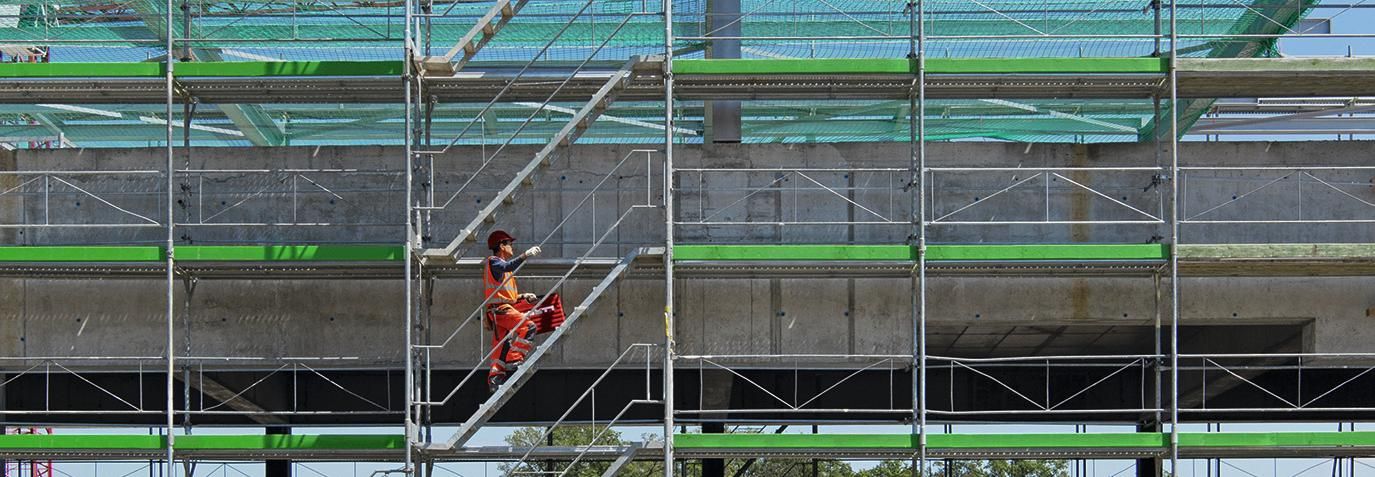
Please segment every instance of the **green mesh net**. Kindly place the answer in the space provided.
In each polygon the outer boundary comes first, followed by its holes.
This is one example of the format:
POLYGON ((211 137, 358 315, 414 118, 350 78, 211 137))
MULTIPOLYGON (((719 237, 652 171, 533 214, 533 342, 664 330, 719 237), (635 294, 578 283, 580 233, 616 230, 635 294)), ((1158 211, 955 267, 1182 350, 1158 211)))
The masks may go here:
MULTIPOLYGON (((1151 36, 1168 30, 1170 9, 1158 10, 1147 0, 925 0, 918 17, 924 21, 928 56, 940 58, 1142 57, 1170 51, 1189 57, 1259 57, 1276 55, 1274 39, 1232 36, 1285 34, 1318 2, 1310 0, 1181 1, 1177 6, 1181 42, 1176 48, 1151 36)), ((229 1, 189 0, 170 15, 175 48, 199 61, 394 60, 402 59, 405 15, 400 2, 229 1)), ((739 15, 711 11, 706 0, 673 0, 677 55, 687 58, 707 57, 714 46, 703 37, 739 31, 741 58, 901 58, 909 56, 917 15, 895 0, 741 0, 739 15)), ((530 0, 506 29, 480 52, 469 68, 517 66, 531 62, 568 65, 588 59, 615 64, 635 55, 661 54, 664 33, 661 0, 530 0)), ((51 62, 159 62, 164 54, 168 21, 165 0, 2 0, 0 10, 0 58, 11 61, 16 47, 41 47, 51 62)), ((1030 100, 1018 101, 932 101, 927 108, 927 139, 1050 142, 1125 142, 1149 140, 1159 131, 1151 100, 1030 100)), ((907 141, 910 112, 905 101, 748 101, 741 106, 744 142, 907 141)), ((86 112, 19 104, 0 107, 4 138, 47 137, 60 129, 69 141, 83 146, 159 144, 165 135, 163 123, 140 118, 161 118, 161 105, 91 106, 86 112)), ((402 105, 263 105, 239 105, 281 130, 287 144, 399 144, 402 139, 402 105)), ((444 54, 492 7, 492 2, 438 1, 417 23, 422 54, 444 54)), ((620 103, 580 141, 585 142, 661 142, 662 103, 620 103)), ((540 111, 517 138, 508 135, 531 114, 530 105, 501 104, 482 136, 465 137, 460 143, 542 143, 569 118, 556 110, 540 111)), ((221 106, 201 105, 190 137, 198 145, 239 145, 251 143, 221 106)), ((472 120, 481 104, 439 105, 431 136, 443 143, 472 120)), ((679 114, 682 141, 700 142, 704 128, 701 102, 683 102, 679 114)), ((1193 123, 1212 102, 1194 99, 1179 104, 1184 126, 1193 123)), ((575 110, 580 104, 557 104, 575 110)))

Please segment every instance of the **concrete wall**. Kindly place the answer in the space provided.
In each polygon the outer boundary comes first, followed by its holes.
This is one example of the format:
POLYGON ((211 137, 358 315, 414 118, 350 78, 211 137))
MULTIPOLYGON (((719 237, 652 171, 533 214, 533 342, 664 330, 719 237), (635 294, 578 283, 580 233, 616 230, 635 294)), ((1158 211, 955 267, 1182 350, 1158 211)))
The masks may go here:
MULTIPOLYGON (((383 147, 182 149, 175 162, 179 169, 227 171, 326 169, 330 172, 199 172, 177 177, 177 216, 183 240, 200 243, 396 242, 404 219, 401 150, 383 147), (245 223, 279 224, 263 226, 224 225, 245 223)), ((899 243, 910 233, 912 198, 904 189, 907 171, 807 172, 805 176, 776 171, 716 173, 680 172, 678 182, 679 235, 683 242, 899 243), (886 222, 848 225, 806 225, 801 222, 886 222), (703 220, 747 225, 692 225, 703 220)), ((930 218, 948 221, 1130 221, 1161 217, 1169 195, 1168 184, 1153 185, 1154 172, 1057 171, 1059 176, 1038 175, 1038 171, 939 171, 930 177, 930 218)), ((661 155, 651 157, 651 189, 646 193, 646 159, 631 146, 577 146, 539 174, 536 187, 518 194, 515 206, 500 210, 497 223, 526 237, 542 236, 567 216, 571 220, 550 239, 573 257, 632 204, 662 203, 661 155), (631 156, 578 212, 569 216, 575 205, 624 158, 631 156)), ((1371 219, 1375 192, 1371 171, 1279 171, 1187 171, 1182 178, 1184 218, 1203 220, 1371 219)), ((55 174, 48 180, 37 180, 0 197, 0 217, 8 224, 142 224, 135 214, 159 221, 165 213, 165 180, 153 174, 87 176, 55 174)), ((720 145, 678 148, 675 161, 680 168, 906 169, 911 149, 903 143, 814 145, 720 145)), ((928 146, 931 167, 1152 167, 1169 162, 1169 152, 1135 144, 1085 146, 989 143, 941 143, 928 146)), ((434 158, 433 196, 448 208, 430 214, 428 231, 435 243, 446 243, 534 152, 534 147, 513 147, 483 167, 485 150, 464 147, 434 158)), ((1307 143, 1187 143, 1180 156, 1185 166, 1368 166, 1369 146, 1359 142, 1307 143)), ((1071 225, 997 225, 932 225, 932 241, 958 243, 1097 242, 1146 242, 1168 234, 1159 224, 1071 225)), ((1375 239, 1375 229, 1366 224, 1295 225, 1273 224, 1219 225, 1185 225, 1184 240, 1191 243, 1289 242, 1368 242, 1375 239)), ((73 150, 13 151, 0 161, 0 170, 159 171, 166 167, 163 149, 73 150)), ((159 229, 63 228, 6 230, 21 244, 157 242, 163 238, 159 229)), ((646 213, 631 217, 609 241, 629 244, 659 240, 663 233, 660 221, 646 213)), ((422 201, 431 194, 424 166, 416 187, 422 201)), ((2 176, 8 189, 36 176, 2 176)))
MULTIPOLYGON (((196 149, 177 157, 178 166, 205 169, 359 169, 378 173, 214 173, 178 178, 179 222, 331 222, 342 226, 247 226, 189 225, 180 229, 181 240, 196 243, 397 243, 402 238, 400 151, 393 148, 196 149)), ((844 278, 780 279, 682 280, 677 284, 678 336, 681 353, 907 353, 912 349, 911 282, 905 279, 844 278)), ((180 337, 191 354, 207 356, 345 356, 390 363, 401 360, 403 296, 401 282, 373 280, 207 280, 177 292, 180 337)), ((722 219, 754 225, 680 226, 680 243, 903 243, 910 232, 911 197, 901 190, 904 173, 808 173, 808 178, 771 172, 679 176, 679 220, 722 219), (857 203, 896 224, 844 225, 777 225, 781 221, 866 221, 866 213, 857 203), (837 189, 806 191, 813 180, 837 189), (752 196, 745 186, 768 186, 752 196)), ((1150 278, 941 278, 934 279, 929 290, 932 331, 951 335, 970 330, 953 352, 987 350, 994 330, 1023 327, 994 344, 1003 353, 1115 349, 1111 338, 1084 344, 1066 337, 1052 347, 1039 346, 1060 327, 1149 328, 1156 319, 1155 285, 1150 278)), ((0 356, 155 355, 162 352, 164 288, 159 280, 71 280, 29 278, 0 281, 0 356)), ((1297 346, 1306 352, 1371 352, 1375 329, 1365 312, 1375 304, 1375 277, 1340 278, 1197 278, 1184 282, 1184 318, 1189 325, 1287 324, 1307 328, 1297 346)), ((632 343, 662 341, 662 280, 624 280, 593 306, 587 318, 551 358, 549 367, 603 366, 632 343)), ((631 150, 631 146, 580 146, 554 163, 499 221, 529 245, 543 237, 631 150)), ((685 146, 676 155, 679 167, 905 168, 911 155, 904 144, 685 146)), ((1304 217, 1360 218, 1361 200, 1375 201, 1368 171, 1315 174, 1345 191, 1345 195, 1313 179, 1281 181, 1226 206, 1202 218, 1298 217, 1301 191, 1304 217)), ((1069 146, 979 143, 931 144, 933 166, 1149 166, 1169 159, 1146 145, 1069 146)), ((1045 218, 1046 182, 1041 177, 995 197, 998 191, 1030 176, 1023 172, 937 173, 932 207, 939 216, 979 200, 961 220, 1045 218)), ((645 157, 633 155, 589 203, 550 238, 547 256, 576 257, 631 205, 662 202, 662 175, 651 175, 646 193, 645 157)), ((1185 145, 1184 163, 1200 165, 1365 164, 1369 144, 1335 143, 1206 143, 1185 145)), ((1145 242, 1167 234, 1163 225, 976 225, 932 227, 934 242, 1145 242)), ((56 188, 46 197, 35 185, 0 197, 0 215, 9 223, 66 223, 131 220, 79 190, 56 188)), ((1358 242, 1375 240, 1375 228, 1368 224, 1322 225, 1185 226, 1185 242, 1358 242)), ((160 149, 20 151, 0 158, 0 167, 15 170, 158 170, 165 159, 160 149)), ((471 188, 456 195, 450 208, 431 216, 432 244, 442 246, 515 170, 510 158, 527 157, 533 149, 520 148, 488 167, 471 188)), ((58 176, 124 209, 162 220, 161 179, 153 177, 58 176)), ((1191 173, 1185 180, 1192 213, 1197 213, 1257 189, 1285 173, 1228 171, 1191 173)), ((0 228, 9 244, 158 243, 163 229, 0 228)), ((1159 213, 1161 187, 1151 187, 1151 173, 1062 173, 1065 177, 1149 213, 1159 213)), ((1131 211, 1096 194, 1055 177, 1049 200, 1053 220, 1117 220, 1131 217, 1131 211)), ((441 340, 478 304, 479 280, 445 279, 436 283, 430 335, 441 340)), ((662 242, 662 211, 637 210, 594 256, 617 257, 632 247, 662 242)), ((438 202, 445 202, 483 164, 481 149, 463 148, 435 159, 438 202)), ((435 360, 442 365, 464 365, 480 359, 485 345, 475 326, 467 328, 435 360)), ((596 282, 575 279, 562 292, 579 300, 596 282)), ((552 278, 524 278, 524 288, 542 290, 552 278)))

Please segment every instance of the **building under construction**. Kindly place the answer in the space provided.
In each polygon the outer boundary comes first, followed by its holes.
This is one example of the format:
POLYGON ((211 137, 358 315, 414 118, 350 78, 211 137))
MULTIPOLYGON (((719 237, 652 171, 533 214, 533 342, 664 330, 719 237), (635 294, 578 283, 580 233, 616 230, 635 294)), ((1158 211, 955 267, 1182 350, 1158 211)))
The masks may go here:
POLYGON ((951 460, 1032 459, 1072 462, 1072 475, 1375 475, 1375 433, 1357 427, 1375 418, 1375 169, 1371 149, 1375 59, 1359 56, 1374 34, 1365 1, 953 0, 0 0, 0 338, 0 455, 5 475, 465 475, 461 464, 481 461, 510 474, 615 474, 632 466, 659 475, 722 475, 769 459, 814 462, 894 460, 949 472, 951 460), (520 266, 521 291, 563 296, 565 318, 493 392, 486 386, 492 331, 484 331, 486 237, 500 228, 545 251, 520 266), (535 428, 538 439, 517 446, 499 440, 514 427, 535 428), (585 443, 551 439, 562 428, 589 430, 585 443))

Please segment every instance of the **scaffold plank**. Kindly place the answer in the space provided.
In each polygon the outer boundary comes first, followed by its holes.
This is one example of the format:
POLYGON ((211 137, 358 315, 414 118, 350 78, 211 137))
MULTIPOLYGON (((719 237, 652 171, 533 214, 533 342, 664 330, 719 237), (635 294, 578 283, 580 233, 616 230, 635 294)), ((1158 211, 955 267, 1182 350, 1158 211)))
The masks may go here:
MULTIPOLYGON (((675 447, 687 449, 916 449, 917 436, 900 434, 680 434, 675 437, 675 447)), ((937 449, 1062 448, 1161 448, 1167 445, 1167 435, 1156 433, 1107 433, 1099 434, 928 434, 928 447, 937 449)))
MULTIPOLYGON (((1102 433, 1086 434, 1046 433, 1039 434, 928 434, 928 449, 1042 449, 1097 448, 1168 449, 1168 433, 1102 433)), ((916 449, 917 436, 904 434, 677 434, 674 439, 676 448, 687 449, 916 449)), ((1190 448, 1236 448, 1375 447, 1375 432, 1268 432, 1264 433, 1181 433, 1179 446, 1190 448)))
POLYGON ((1168 435, 1160 433, 1109 433, 1087 434, 934 434, 928 435, 928 447, 951 449, 1033 448, 1162 448, 1168 445, 1168 435))
POLYGON ((910 449, 916 447, 916 436, 907 434, 676 434, 674 438, 674 448, 691 449, 713 448, 718 449, 778 449, 795 448, 799 449, 816 448, 839 449, 910 449))
MULTIPOLYGON (((724 453, 745 454, 820 452, 830 455, 863 455, 867 452, 894 453, 911 452, 917 449, 918 436, 914 434, 712 434, 686 433, 674 435, 675 448, 687 455, 724 453)), ((1087 451, 1126 451, 1163 452, 1169 449, 1169 433, 1035 433, 1031 434, 931 434, 927 436, 929 450, 936 452, 999 455, 1008 452, 1042 453, 1046 455, 1075 455, 1087 451)), ((398 451, 406 448, 404 436, 389 434, 373 435, 215 435, 177 436, 174 448, 189 455, 261 456, 265 453, 288 456, 297 451, 306 456, 355 452, 398 451)), ((1375 431, 1345 432, 1181 433, 1180 448, 1195 457, 1243 452, 1247 455, 1261 455, 1281 448, 1315 456, 1375 448, 1375 431)), ((0 454, 26 455, 47 452, 60 456, 77 456, 87 452, 105 455, 148 455, 166 448, 164 437, 145 435, 74 435, 0 435, 0 454)), ((639 457, 654 458, 657 452, 645 452, 639 457)))
POLYGON ((915 259, 914 249, 906 245, 675 245, 674 252, 674 260, 729 261, 747 261, 751 260, 766 261, 818 261, 841 260, 866 261, 878 260, 891 261, 910 261, 915 259))
POLYGON ((7 450, 153 450, 165 448, 163 436, 141 435, 62 435, 40 434, 9 434, 0 436, 0 449, 7 450))
POLYGON ((1375 70, 1375 58, 1363 57, 1313 57, 1305 58, 1180 58, 1179 63, 1180 73, 1218 72, 1223 73, 1239 73, 1243 72, 1284 74, 1309 73, 1316 71, 1346 71, 1367 72, 1375 70))
POLYGON ((179 450, 287 450, 298 449, 321 450, 368 450, 401 449, 405 448, 405 440, 403 435, 202 435, 198 436, 177 436, 174 446, 179 450))
POLYGON ((1179 247, 1179 256, 1181 260, 1248 260, 1323 259, 1375 259, 1375 244, 1357 243, 1324 243, 1320 244, 1184 244, 1179 247))
POLYGON ((1022 245, 928 245, 927 250, 927 259, 933 261, 1019 261, 1023 260, 1046 261, 1066 260, 1071 261, 1096 260, 1164 260, 1168 258, 1168 247, 1163 244, 1024 244, 1022 245))
MULTIPOLYGON (((904 58, 838 59, 676 59, 675 95, 684 99, 904 99, 911 95, 912 63, 904 58)), ((1148 98, 1162 93, 1165 83, 1165 60, 1156 58, 933 58, 928 60, 928 97, 977 99, 1010 98, 1148 98)), ((186 94, 206 103, 379 103, 400 101, 404 90, 398 81, 405 63, 396 61, 246 61, 177 63, 176 71, 186 94)), ((1375 60, 1358 58, 1180 58, 1180 96, 1184 98, 1249 97, 1356 96, 1375 94, 1375 60)), ((76 96, 91 104, 134 104, 165 101, 161 63, 0 63, 0 103, 65 102, 76 96)), ((516 77, 500 65, 469 65, 464 76, 426 78, 430 92, 443 102, 485 102, 516 77)), ((555 95, 558 101, 585 101, 614 70, 600 66, 570 78, 565 87, 554 88, 563 82, 521 82, 502 97, 516 101, 541 101, 555 95)), ((628 83, 620 97, 630 101, 661 101, 662 81, 651 74, 628 83)), ((538 76, 559 78, 568 73, 566 68, 553 67, 542 70, 538 76)), ((645 70, 656 70, 654 60, 644 61, 645 70)))
MULTIPOLYGON (((1024 244, 1020 245, 928 245, 927 259, 933 261, 1044 261, 1127 260, 1163 260, 1168 257, 1168 247, 1161 244, 1024 244)), ((675 259, 687 261, 827 261, 841 260, 862 261, 911 261, 916 259, 915 248, 905 245, 677 245, 675 249, 675 259)))
MULTIPOLYGON (((1169 247, 1163 244, 934 244, 927 247, 927 259, 933 262, 984 261, 989 262, 1048 261, 1150 261, 1168 259, 1169 247)), ((916 259, 914 247, 906 245, 721 245, 681 244, 675 246, 675 260, 709 262, 768 261, 801 262, 861 261, 866 262, 910 262, 916 259)), ((182 245, 177 247, 176 260, 187 262, 402 262, 405 252, 402 246, 386 244, 281 244, 277 245, 182 245)), ((1247 261, 1332 263, 1375 260, 1375 244, 1329 244, 1184 244, 1179 247, 1181 260, 1193 263, 1227 263, 1247 261)), ((70 245, 66 246, 0 246, 0 263, 76 263, 161 262, 165 256, 161 246, 70 245)))
POLYGON ((1164 58, 933 58, 926 61, 927 74, 1163 74, 1168 72, 1169 61, 1164 58))
POLYGON ((177 64, 175 69, 177 77, 261 77, 294 76, 314 77, 319 76, 398 76, 404 73, 405 64, 400 61, 285 61, 283 62, 194 62, 177 64))
POLYGON ((830 59, 683 59, 673 61, 674 75, 766 75, 789 74, 909 74, 915 71, 913 63, 906 59, 830 59))
POLYGON ((163 69, 160 63, 6 63, 0 64, 0 77, 7 78, 115 78, 138 77, 157 77, 163 75, 163 69))
MULTIPOLYGON (((180 450, 369 450, 403 449, 405 445, 404 435, 201 435, 197 436, 177 436, 174 447, 180 450)), ((165 439, 161 436, 139 435, 59 435, 16 434, 12 435, 0 435, 0 449, 9 450, 152 450, 165 448, 165 439)))
POLYGON ((1249 447, 1272 448, 1317 447, 1375 447, 1375 431, 1354 431, 1352 432, 1283 432, 1261 433, 1185 433, 1180 435, 1180 447, 1237 448, 1249 447))
POLYGON ((404 247, 388 245, 239 245, 203 246, 177 246, 175 253, 177 260, 182 261, 367 261, 400 261, 404 259, 404 247))
MULTIPOLYGON (((197 62, 177 63, 174 74, 179 77, 280 77, 285 76, 308 77, 398 76, 404 72, 404 63, 399 61, 286 61, 278 62, 247 61, 243 62, 197 62)), ((161 77, 166 73, 162 63, 0 63, 0 78, 110 78, 161 77)))
POLYGON ((0 262, 141 262, 160 261, 164 257, 162 247, 154 246, 0 246, 0 262))
MULTIPOLYGON (((1161 58, 934 58, 926 61, 927 74, 1162 74, 1168 71, 1168 61, 1161 58)), ((795 74, 818 75, 882 74, 915 74, 915 64, 905 59, 686 59, 674 61, 674 73, 681 75, 774 75, 795 74)))

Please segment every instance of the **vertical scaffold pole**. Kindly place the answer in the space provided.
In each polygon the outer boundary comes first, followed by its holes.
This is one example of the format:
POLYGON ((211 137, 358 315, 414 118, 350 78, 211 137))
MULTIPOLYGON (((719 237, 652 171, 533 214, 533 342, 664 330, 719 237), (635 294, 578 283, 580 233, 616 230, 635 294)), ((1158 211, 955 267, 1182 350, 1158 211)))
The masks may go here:
POLYGON ((1178 65, 1179 40, 1178 33, 1178 0, 1170 2, 1170 57, 1169 61, 1171 158, 1170 180, 1171 186, 1171 248, 1170 252, 1171 308, 1171 429, 1170 437, 1171 473, 1177 475, 1179 471, 1179 436, 1180 432, 1179 413, 1179 323, 1181 314, 1179 264, 1180 227, 1179 222, 1180 205, 1179 132, 1178 65))
POLYGON ((166 263, 166 349, 167 356, 166 395, 166 461, 164 467, 164 475, 170 477, 175 472, 174 449, 175 410, 174 403, 175 354, 175 317, 174 296, 175 286, 174 253, 175 242, 174 193, 174 129, 173 125, 175 56, 174 51, 174 0, 167 0, 166 5, 165 27, 166 41, 165 62, 166 164, 166 227, 167 231, 165 259, 166 263))
POLYGON ((414 219, 412 206, 414 171, 413 164, 412 117, 414 113, 412 93, 416 76, 413 71, 414 39, 412 35, 413 12, 414 6, 413 0, 405 0, 404 43, 403 52, 405 65, 404 74, 404 159, 402 164, 405 169, 405 228, 403 237, 405 242, 404 288, 405 298, 404 328, 405 352, 405 399, 404 428, 406 447, 403 470, 406 475, 413 475, 415 467, 412 458, 416 443, 415 425, 412 413, 416 399, 414 368, 415 361, 412 331, 412 321, 414 317, 413 302, 413 285, 412 281, 414 256, 413 236, 414 232, 414 219))
POLYGON ((665 93, 664 99, 665 117, 664 211, 665 219, 665 248, 663 256, 665 270, 664 315, 665 337, 663 372, 664 432, 663 446, 664 462, 664 477, 674 476, 673 436, 674 424, 674 326, 674 279, 673 256, 674 234, 673 166, 673 106, 673 0, 663 0, 664 22, 665 28, 663 74, 665 93))
POLYGON ((916 26, 914 51, 916 64, 916 93, 912 100, 910 117, 915 121, 915 172, 912 182, 915 200, 917 235, 917 275, 916 312, 918 323, 914 335, 919 372, 914 392, 917 400, 915 408, 917 413, 918 453, 918 467, 923 474, 927 466, 927 351, 926 347, 927 295, 925 196, 926 145, 925 118, 926 95, 925 86, 926 76, 925 56, 926 46, 924 0, 915 0, 912 13, 916 26))

